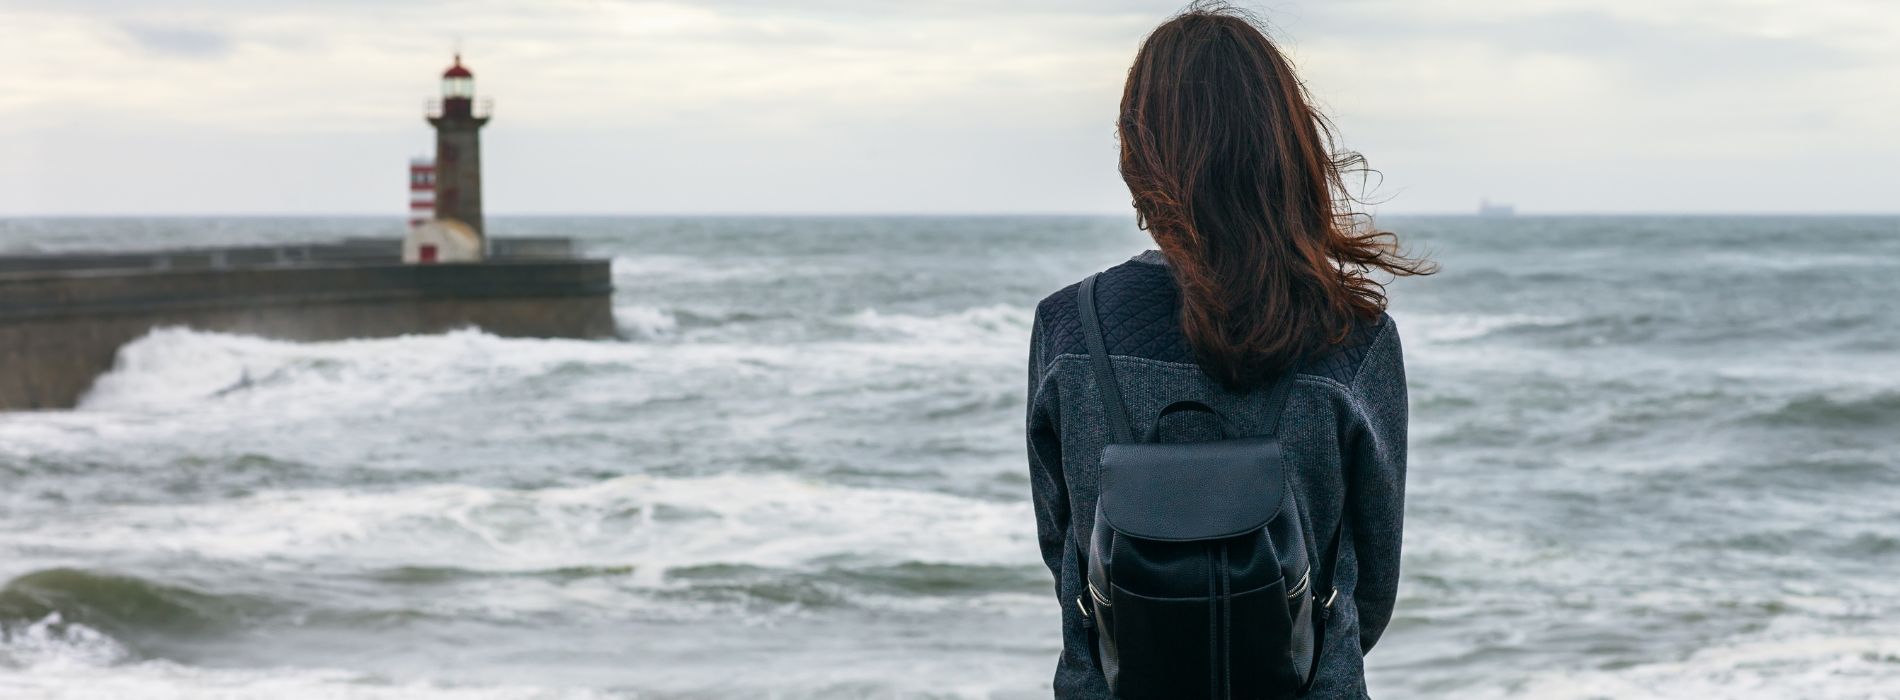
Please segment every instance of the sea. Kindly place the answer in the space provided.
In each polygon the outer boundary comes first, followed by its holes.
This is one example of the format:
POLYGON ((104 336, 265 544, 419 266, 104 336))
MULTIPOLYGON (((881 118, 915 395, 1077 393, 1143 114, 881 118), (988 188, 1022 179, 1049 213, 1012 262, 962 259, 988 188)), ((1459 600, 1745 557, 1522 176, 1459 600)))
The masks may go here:
MULTIPOLYGON (((571 236, 587 254, 612 259, 618 337, 604 340, 510 339, 471 328, 436 335, 299 343, 171 326, 130 342, 75 410, 0 414, 0 698, 358 699, 1047 698, 1059 645, 1057 601, 1037 551, 1023 446, 1026 345, 1039 298, 1151 246, 1130 217, 493 218, 494 236, 571 236)), ((1374 698, 1900 698, 1900 217, 1380 217, 1377 222, 1443 271, 1388 286, 1408 368, 1412 420, 1402 579, 1395 618, 1366 660, 1374 698)), ((0 221, 0 252, 125 249, 402 235, 397 218, 15 219, 0 221)))

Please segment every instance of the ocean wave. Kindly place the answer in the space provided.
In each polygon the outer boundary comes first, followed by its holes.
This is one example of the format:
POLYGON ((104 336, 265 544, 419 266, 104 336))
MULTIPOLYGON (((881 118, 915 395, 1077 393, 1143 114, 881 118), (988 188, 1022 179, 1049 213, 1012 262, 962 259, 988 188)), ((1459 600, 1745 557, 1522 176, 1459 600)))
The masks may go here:
POLYGON ((628 305, 617 306, 614 311, 621 339, 638 341, 675 340, 697 345, 748 344, 814 347, 851 343, 890 344, 921 342, 979 350, 998 348, 1017 353, 1024 352, 1034 311, 1022 306, 998 304, 938 314, 908 314, 869 309, 834 315, 773 314, 747 310, 716 310, 628 305))
MULTIPOLYGON (((794 276, 798 270, 788 267, 783 260, 761 258, 743 260, 723 259, 712 265, 704 258, 696 256, 660 254, 614 256, 610 262, 612 275, 618 287, 635 287, 659 284, 677 285, 684 284, 713 284, 752 280, 779 280, 794 276)), ((806 275, 821 274, 820 270, 805 271, 806 275)))
POLYGON ((213 398, 249 403, 259 399, 273 404, 273 412, 295 412, 307 405, 312 418, 355 406, 402 406, 424 396, 494 380, 497 373, 543 370, 567 358, 585 356, 585 343, 576 341, 508 340, 475 330, 394 338, 303 343, 174 327, 157 329, 121 348, 112 370, 99 378, 80 403, 80 410, 150 409, 202 403, 213 398), (507 344, 524 351, 549 342, 569 343, 563 358, 535 352, 498 352, 507 344), (472 371, 483 366, 499 371, 486 375, 472 371))
MULTIPOLYGON (((888 314, 868 309, 834 319, 836 323, 874 333, 874 338, 809 339, 788 344, 761 343, 748 339, 718 339, 674 345, 547 339, 502 338, 475 329, 391 338, 300 343, 175 327, 157 329, 121 348, 113 369, 100 378, 80 403, 81 410, 149 409, 196 404, 218 399, 246 403, 271 402, 273 413, 308 407, 313 418, 369 404, 385 411, 427 398, 535 377, 579 364, 638 370, 658 368, 670 374, 732 370, 746 365, 807 363, 827 368, 859 368, 885 360, 907 364, 920 356, 948 362, 971 355, 981 361, 998 352, 1014 357, 1025 351, 1031 312, 1019 307, 996 304, 935 316, 888 314)), ((625 305, 615 309, 623 334, 639 339, 671 336, 686 324, 680 311, 625 305)))
POLYGON ((651 340, 672 337, 679 329, 679 320, 675 315, 664 310, 647 306, 616 306, 613 311, 619 338, 630 340, 651 340))
POLYGON ((266 566, 286 552, 361 571, 399 567, 447 567, 486 572, 532 572, 578 567, 628 567, 636 585, 665 586, 670 571, 721 563, 798 570, 837 566, 870 567, 915 561, 928 564, 1009 565, 1036 559, 1032 518, 1027 503, 989 501, 927 492, 831 485, 780 475, 723 475, 688 478, 628 476, 580 487, 521 490, 440 484, 375 494, 327 489, 271 492, 210 504, 127 506, 81 530, 49 527, 31 534, 37 543, 104 558, 123 553, 128 541, 144 552, 178 552, 205 559, 240 560, 266 566))
POLYGON ((909 561, 893 564, 866 566, 826 566, 799 571, 742 565, 716 564, 682 567, 667 572, 668 581, 680 585, 674 589, 698 597, 709 591, 729 590, 764 599, 786 598, 788 602, 798 602, 819 608, 861 602, 865 596, 880 596, 885 603, 894 601, 982 597, 1013 593, 1034 596, 1040 604, 1050 583, 1050 574, 1039 563, 987 564, 958 564, 937 562, 909 561))
POLYGON ((1795 314, 1767 319, 1716 313, 1694 314, 1675 308, 1645 308, 1578 314, 1393 312, 1409 339, 1431 345, 1496 347, 1496 341, 1508 341, 1560 351, 1606 347, 1611 348, 1661 346, 1668 352, 1703 352, 1706 348, 1728 345, 1751 347, 1804 342, 1809 339, 1823 339, 1835 350, 1867 353, 1893 346, 1885 319, 1873 313, 1849 311, 1795 314))
POLYGON ((1427 344, 1457 344, 1480 339, 1514 330, 1556 328, 1575 323, 1575 318, 1530 314, 1486 314, 1411 312, 1394 311, 1392 315, 1408 338, 1427 344))
POLYGON ((1564 315, 1513 313, 1481 314, 1466 313, 1394 312, 1404 332, 1428 345, 1491 345, 1480 341, 1520 340, 1558 349, 1634 345, 1661 340, 1706 342, 1760 332, 1755 327, 1737 328, 1727 335, 1705 323, 1697 324, 1655 313, 1623 313, 1564 315))
POLYGON ((791 319, 790 315, 765 313, 756 310, 740 309, 716 310, 689 308, 676 308, 663 312, 674 318, 679 328, 693 330, 771 320, 782 320, 791 319))
POLYGON ((286 606, 249 596, 212 594, 177 585, 163 584, 139 577, 58 567, 17 576, 0 589, 0 631, 11 630, 10 637, 18 637, 32 649, 73 647, 79 655, 92 659, 110 651, 113 658, 162 655, 162 649, 181 640, 222 634, 237 630, 252 620, 285 612, 286 606))
POLYGON ((254 700, 258 698, 297 700, 604 700, 650 697, 646 693, 602 691, 558 685, 480 684, 428 679, 398 681, 378 675, 334 669, 273 668, 256 669, 216 669, 195 667, 166 661, 150 661, 113 667, 109 673, 102 673, 94 663, 35 666, 18 672, 0 668, 0 690, 11 700, 97 700, 101 698, 138 698, 142 700, 254 700))
POLYGON ((337 669, 281 667, 248 669, 201 668, 161 660, 118 666, 105 673, 91 666, 33 668, 26 672, 0 671, 0 690, 11 700, 89 700, 131 698, 146 700, 437 700, 699 700, 736 697, 784 700, 824 700, 839 698, 927 697, 968 699, 1027 696, 1040 673, 1017 679, 1010 664, 999 665, 993 657, 974 660, 985 665, 985 673, 972 675, 965 659, 949 658, 924 661, 897 657, 903 650, 879 650, 842 660, 829 651, 803 652, 801 658, 767 664, 751 673, 670 669, 646 674, 636 682, 607 689, 581 688, 569 672, 545 684, 476 682, 436 677, 394 679, 386 675, 337 669))
POLYGON ((845 322, 862 328, 893 333, 915 339, 977 345, 1001 339, 1021 340, 1009 347, 1014 352, 1026 352, 1027 334, 1034 320, 1034 309, 1008 304, 996 304, 991 306, 974 307, 943 315, 919 315, 883 313, 873 309, 862 310, 845 318, 845 322))
POLYGON ((1462 698, 1536 698, 1542 700, 1564 700, 1706 698, 1781 700, 1893 697, 1900 692, 1900 638, 1842 634, 1837 636, 1793 636, 1714 644, 1679 660, 1656 661, 1627 667, 1540 672, 1523 682, 1457 693, 1462 698))
POLYGON ((833 434, 851 417, 876 413, 910 420, 966 423, 1004 412, 1021 395, 1020 363, 1028 335, 1026 315, 1013 308, 970 309, 939 317, 856 312, 830 321, 854 329, 833 340, 767 343, 751 339, 703 339, 685 331, 661 343, 505 338, 477 331, 329 342, 293 342, 179 328, 158 329, 122 347, 116 367, 100 377, 75 411, 0 414, 0 474, 51 460, 64 465, 104 460, 120 470, 173 468, 212 449, 305 464, 316 483, 349 469, 374 478, 397 458, 397 472, 461 473, 462 465, 489 463, 497 443, 542 444, 571 438, 592 445, 646 445, 660 433, 717 431, 726 444, 751 450, 786 426, 817 421, 833 434), (483 434, 439 440, 467 425, 485 425, 483 434), (628 431, 628 421, 648 429, 628 431))
POLYGON ((1900 425, 1900 391, 1845 391, 1841 392, 1813 393, 1789 400, 1772 410, 1751 416, 1749 422, 1765 426, 1810 429, 1850 429, 1887 428, 1900 425))
MULTIPOLYGON (((746 564, 717 563, 680 566, 669 569, 663 574, 669 586, 694 588, 729 587, 772 597, 779 586, 828 585, 858 593, 880 593, 894 595, 971 596, 1013 591, 1041 594, 1049 582, 1049 573, 1038 563, 990 564, 964 564, 918 561, 908 561, 894 564, 859 566, 818 566, 802 571, 746 564)), ((625 579, 637 571, 633 564, 496 571, 455 566, 403 566, 369 572, 362 576, 374 581, 404 585, 433 585, 501 578, 525 578, 567 583, 596 579, 625 579)))

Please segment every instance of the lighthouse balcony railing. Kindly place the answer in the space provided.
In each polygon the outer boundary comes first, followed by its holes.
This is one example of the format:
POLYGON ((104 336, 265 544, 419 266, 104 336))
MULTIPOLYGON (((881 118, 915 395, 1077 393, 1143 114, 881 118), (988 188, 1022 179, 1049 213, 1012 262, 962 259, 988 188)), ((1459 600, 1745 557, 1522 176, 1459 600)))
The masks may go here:
MULTIPOLYGON (((493 98, 482 98, 471 105, 472 117, 480 119, 487 119, 492 116, 493 108, 493 98)), ((430 98, 425 101, 425 113, 428 118, 435 119, 445 116, 442 98, 430 98)))

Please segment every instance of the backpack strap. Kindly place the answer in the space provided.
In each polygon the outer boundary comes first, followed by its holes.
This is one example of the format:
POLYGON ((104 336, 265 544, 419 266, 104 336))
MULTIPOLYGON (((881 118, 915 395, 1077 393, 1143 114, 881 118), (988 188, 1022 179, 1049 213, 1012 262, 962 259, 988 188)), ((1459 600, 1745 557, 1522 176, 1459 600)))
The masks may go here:
POLYGON ((1301 690, 1302 696, 1309 691, 1319 675, 1327 634, 1338 593, 1335 579, 1338 560, 1341 555, 1342 535, 1345 523, 1351 512, 1353 491, 1350 482, 1350 469, 1343 469, 1342 473, 1343 493, 1342 507, 1325 549, 1319 552, 1320 558, 1321 576, 1313 582, 1315 599, 1320 608, 1315 613, 1314 648, 1310 671, 1301 690), (1325 598, 1317 598, 1322 590, 1325 598), (1325 585, 1323 589, 1318 587, 1323 580, 1325 585))
POLYGON ((1265 436, 1277 437, 1282 414, 1293 384, 1298 365, 1289 367, 1281 377, 1277 379, 1269 389, 1263 417, 1263 424, 1267 432, 1265 436))
POLYGON ((1096 381, 1101 397, 1110 432, 1109 442, 1113 444, 1124 444, 1136 442, 1127 411, 1122 400, 1114 370, 1108 354, 1095 303, 1094 287, 1100 272, 1083 279, 1078 290, 1078 303, 1085 340, 1092 359, 1096 381))
MULTIPOLYGON (((1338 593, 1334 578, 1344 524, 1351 503, 1348 499, 1332 532, 1329 545, 1321 553, 1321 564, 1326 588, 1318 589, 1318 581, 1314 582, 1316 592, 1322 590, 1326 593, 1323 599, 1315 598, 1319 608, 1315 612, 1314 647, 1310 670, 1300 691, 1302 695, 1310 691, 1319 674, 1332 614, 1338 593)), ((1346 494, 1350 497, 1349 487, 1346 494)))

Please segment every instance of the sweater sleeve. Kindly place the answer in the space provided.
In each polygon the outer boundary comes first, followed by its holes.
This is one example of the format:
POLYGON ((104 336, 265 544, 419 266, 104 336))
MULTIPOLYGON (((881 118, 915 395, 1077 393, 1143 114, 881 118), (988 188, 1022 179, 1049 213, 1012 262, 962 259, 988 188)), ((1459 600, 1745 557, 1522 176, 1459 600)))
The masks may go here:
POLYGON ((1058 418, 1054 413, 1054 401, 1039 394, 1046 369, 1043 361, 1041 319, 1039 313, 1030 340, 1026 434, 1031 494, 1037 526, 1039 548, 1044 561, 1059 584, 1070 520, 1067 489, 1062 468, 1058 418))
POLYGON ((1093 655, 1093 643, 1078 601, 1083 589, 1078 553, 1070 540, 1073 523, 1070 488, 1063 463, 1061 392, 1050 378, 1052 352, 1047 315, 1040 306, 1031 339, 1026 436, 1029 472, 1040 554, 1052 574, 1052 591, 1062 619, 1063 648, 1052 683, 1056 698, 1110 698, 1105 679, 1093 655))
POLYGON ((1353 599, 1359 615, 1361 652, 1371 650, 1388 624, 1393 612, 1399 578, 1406 472, 1408 399, 1401 347, 1395 323, 1388 316, 1378 338, 1373 342, 1350 388, 1357 419, 1345 445, 1349 491, 1353 495, 1349 510, 1353 545, 1359 570, 1353 599))

